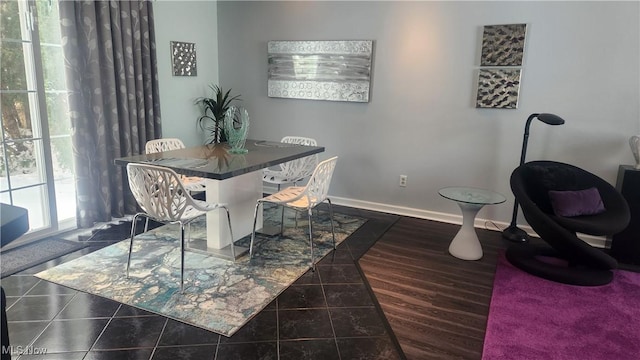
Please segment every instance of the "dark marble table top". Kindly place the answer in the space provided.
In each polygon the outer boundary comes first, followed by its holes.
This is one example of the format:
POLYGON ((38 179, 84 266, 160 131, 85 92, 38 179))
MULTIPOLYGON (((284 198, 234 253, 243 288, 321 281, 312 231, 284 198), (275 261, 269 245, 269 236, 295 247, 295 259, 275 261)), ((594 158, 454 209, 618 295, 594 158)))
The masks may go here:
POLYGON ((205 145, 177 150, 119 158, 114 160, 116 165, 125 166, 129 163, 148 163, 170 168, 180 174, 222 180, 258 170, 296 159, 319 153, 325 151, 324 147, 312 146, 307 146, 260 140, 246 139, 245 148, 249 151, 245 154, 233 154, 229 152, 230 147, 226 143, 205 145))

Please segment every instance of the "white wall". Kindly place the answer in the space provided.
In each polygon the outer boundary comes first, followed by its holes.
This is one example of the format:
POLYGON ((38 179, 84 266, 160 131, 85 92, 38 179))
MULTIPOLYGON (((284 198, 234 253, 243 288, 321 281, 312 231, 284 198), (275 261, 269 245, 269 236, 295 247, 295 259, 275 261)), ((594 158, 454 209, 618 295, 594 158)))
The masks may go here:
POLYGON ((195 98, 212 95, 208 85, 218 83, 217 5, 216 1, 180 1, 158 0, 153 2, 156 34, 156 50, 158 58, 159 87, 160 95, 163 137, 178 137, 188 146, 200 145, 203 141, 203 135, 197 126, 196 122, 200 114, 199 109, 194 104, 195 98), (192 42, 196 44, 197 70, 197 76, 172 76, 170 41, 192 42))
POLYGON ((460 213, 456 205, 438 195, 438 188, 451 185, 467 185, 495 190, 507 196, 507 204, 484 207, 479 217, 502 222, 510 221, 513 197, 509 185, 510 172, 518 165, 525 121, 530 114, 540 112, 556 113, 567 121, 564 126, 551 126, 538 122, 532 124, 527 160, 549 159, 571 163, 591 171, 614 183, 618 165, 634 163, 627 141, 631 135, 640 133, 639 10, 638 2, 352 2, 267 2, 218 2, 218 29, 220 82, 240 93, 251 116, 250 137, 277 140, 286 135, 314 136, 327 149, 323 156, 340 155, 331 190, 332 196, 356 201, 384 204, 428 217, 460 213), (345 40, 373 39, 375 43, 371 101, 367 104, 271 98, 267 97, 267 64, 266 45, 269 40, 345 40), (515 110, 475 109, 474 101, 483 24, 527 23, 527 36, 519 105, 515 110), (399 174, 408 174, 408 187, 398 188, 399 174))

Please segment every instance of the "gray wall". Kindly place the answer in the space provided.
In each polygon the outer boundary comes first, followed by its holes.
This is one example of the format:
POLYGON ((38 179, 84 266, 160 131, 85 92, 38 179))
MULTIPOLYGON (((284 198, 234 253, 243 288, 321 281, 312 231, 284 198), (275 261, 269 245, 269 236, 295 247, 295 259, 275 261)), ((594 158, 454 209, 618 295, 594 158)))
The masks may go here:
POLYGON ((343 203, 438 219, 458 219, 459 210, 455 204, 440 197, 437 192, 440 187, 455 185, 473 186, 495 190, 507 196, 507 203, 484 208, 478 217, 506 223, 511 218, 512 196, 508 182, 511 171, 518 165, 525 121, 530 114, 540 112, 556 113, 567 121, 564 126, 549 126, 537 121, 532 125, 527 160, 550 159, 571 163, 596 173, 614 184, 618 165, 634 163, 627 141, 631 135, 640 133, 639 2, 301 2, 232 2, 218 2, 218 56, 221 84, 240 93, 251 116, 250 137, 277 140, 286 135, 314 136, 327 150, 322 157, 340 155, 330 194, 343 203), (367 104, 267 98, 267 66, 266 45, 269 40, 344 40, 372 38, 375 42, 371 101, 367 104), (519 105, 515 110, 475 109, 474 101, 483 24, 527 23, 527 36, 519 105), (397 182, 400 174, 408 174, 408 187, 400 188, 397 182))
POLYGON ((200 112, 193 102, 198 97, 211 95, 209 85, 218 83, 217 5, 216 1, 179 1, 157 0, 153 4, 156 34, 156 48, 158 59, 158 69, 163 133, 163 137, 176 137, 182 139, 188 147, 201 144, 203 140, 202 133, 196 125, 200 112), (197 70, 197 76, 193 77, 179 76, 172 76, 170 41, 192 42, 196 44, 197 70))

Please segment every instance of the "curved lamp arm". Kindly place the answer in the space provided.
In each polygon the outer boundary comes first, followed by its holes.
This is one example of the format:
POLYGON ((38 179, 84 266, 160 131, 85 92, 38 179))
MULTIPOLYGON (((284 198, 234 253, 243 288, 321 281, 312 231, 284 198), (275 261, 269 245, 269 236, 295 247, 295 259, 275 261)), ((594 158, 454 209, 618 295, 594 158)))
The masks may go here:
MULTIPOLYGON (((561 125, 565 123, 564 119, 556 115, 548 113, 533 113, 528 118, 526 122, 523 139, 520 161, 519 165, 523 165, 525 161, 529 135, 529 131, 531 123, 535 118, 549 125, 561 125)), ((517 219, 518 205, 517 199, 514 199, 514 204, 510 226, 503 230, 503 237, 515 242, 524 242, 528 240, 526 232, 518 228, 516 223, 517 219)))

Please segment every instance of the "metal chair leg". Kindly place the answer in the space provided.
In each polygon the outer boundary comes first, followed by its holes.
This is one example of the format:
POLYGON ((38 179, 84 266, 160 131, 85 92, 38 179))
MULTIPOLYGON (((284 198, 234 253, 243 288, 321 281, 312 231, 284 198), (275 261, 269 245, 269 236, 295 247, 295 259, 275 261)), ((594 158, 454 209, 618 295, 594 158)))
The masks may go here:
POLYGON ((222 206, 226 212, 227 216, 228 223, 231 240, 230 242, 231 250, 232 257, 234 262, 236 261, 235 249, 234 238, 232 230, 231 220, 230 217, 230 213, 227 207, 226 206, 222 206))
POLYGON ((280 235, 283 235, 284 231, 284 217, 285 207, 283 206, 281 206, 282 210, 281 211, 281 224, 280 235))
MULTIPOLYGON (((294 214, 295 228, 299 227, 298 226, 297 218, 298 216, 298 210, 294 209, 295 216, 294 214)), ((294 187, 297 186, 296 182, 293 182, 293 185, 294 187)), ((283 210, 284 212, 284 207, 283 210)))
POLYGON ((259 208, 261 204, 261 202, 257 202, 255 209, 254 216, 253 227, 251 237, 249 253, 250 255, 250 259, 252 258, 254 242, 256 230, 257 216, 259 208))
POLYGON ((327 199, 329 206, 330 221, 331 225, 332 234, 333 244, 333 248, 336 249, 335 232, 333 217, 333 213, 331 200, 328 197, 327 199))
POLYGON ((180 223, 181 227, 180 240, 181 263, 180 267, 180 293, 184 295, 184 263, 185 253, 184 249, 185 245, 184 236, 185 230, 184 225, 181 221, 180 223))
POLYGON ((130 240, 128 257, 126 269, 126 277, 129 278, 129 273, 130 263, 132 251, 133 240, 135 235, 135 231, 138 217, 142 215, 143 214, 139 213, 133 216, 132 223, 131 235, 130 240))
POLYGON ((315 271, 315 263, 314 258, 312 229, 313 231, 312 224, 312 210, 310 207, 308 210, 308 219, 309 237, 310 245, 311 261, 310 268, 315 271))
MULTIPOLYGON (((283 235, 284 229, 284 216, 285 208, 286 207, 282 206, 281 215, 281 227, 280 234, 283 235)), ((281 186, 279 183, 277 186, 278 192, 280 191, 281 186)))

